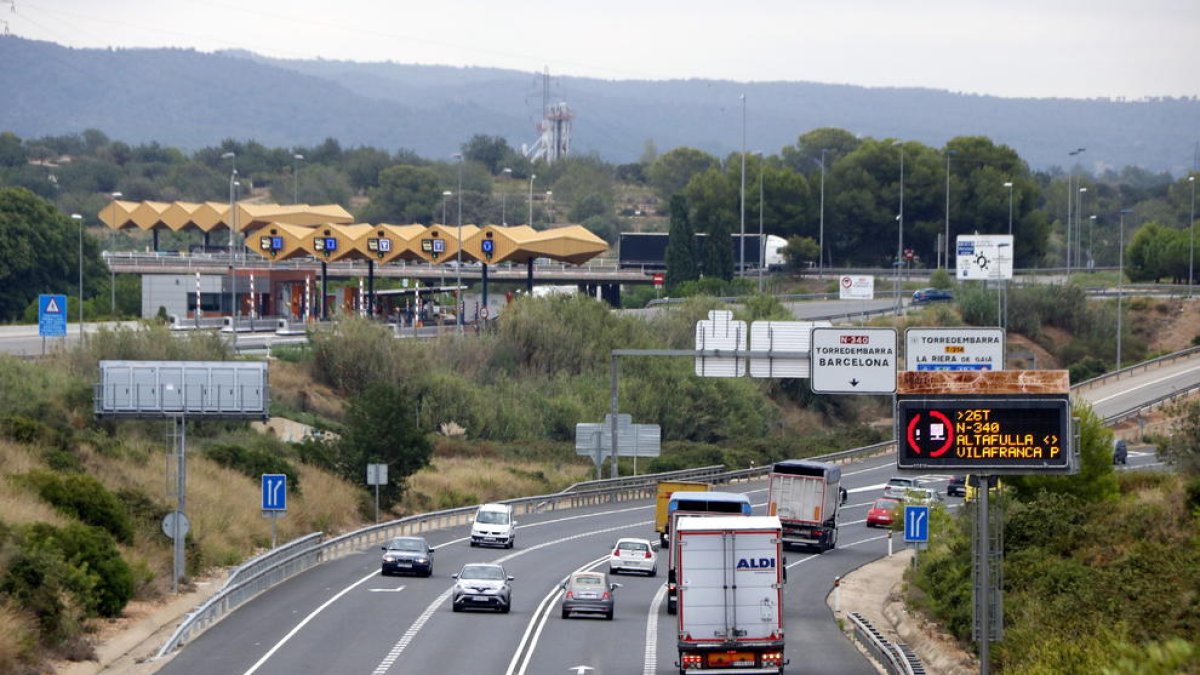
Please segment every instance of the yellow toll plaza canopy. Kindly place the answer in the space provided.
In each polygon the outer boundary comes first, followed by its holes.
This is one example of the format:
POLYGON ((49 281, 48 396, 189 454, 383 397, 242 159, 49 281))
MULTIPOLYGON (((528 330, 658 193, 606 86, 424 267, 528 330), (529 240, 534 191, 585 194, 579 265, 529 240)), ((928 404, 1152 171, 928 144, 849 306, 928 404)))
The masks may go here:
POLYGON ((100 221, 112 229, 136 229, 148 230, 163 227, 173 230, 195 229, 205 232, 229 229, 236 222, 235 231, 250 232, 272 223, 280 223, 310 226, 328 223, 353 223, 353 217, 342 206, 334 204, 318 205, 296 204, 290 205, 237 203, 233 213, 226 202, 132 202, 115 200, 97 214, 100 221))

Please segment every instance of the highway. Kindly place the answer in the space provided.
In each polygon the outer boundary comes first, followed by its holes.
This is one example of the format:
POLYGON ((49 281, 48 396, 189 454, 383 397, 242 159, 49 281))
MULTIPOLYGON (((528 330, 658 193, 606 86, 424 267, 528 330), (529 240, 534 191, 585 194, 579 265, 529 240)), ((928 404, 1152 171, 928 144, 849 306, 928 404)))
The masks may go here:
MULTIPOLYGON (((657 578, 620 576, 615 620, 559 618, 556 585, 570 572, 603 562, 614 540, 622 536, 652 537, 653 503, 647 500, 522 517, 514 550, 469 548, 466 527, 431 532, 428 537, 437 548, 433 578, 380 577, 378 549, 358 552, 303 573, 250 602, 186 646, 161 668, 162 673, 360 673, 367 674, 434 672, 499 674, 583 673, 587 675, 675 673, 674 619, 664 608, 665 560, 657 578), (500 561, 515 578, 513 613, 451 612, 447 599, 452 575, 464 562, 500 561)), ((789 671, 812 673, 874 673, 873 667, 841 634, 824 602, 834 579, 887 553, 886 532, 864 527, 865 511, 894 471, 894 458, 889 455, 846 464, 843 478, 850 497, 842 512, 838 548, 823 555, 789 551, 785 609, 789 671)), ((1200 382, 1200 359, 1188 359, 1138 373, 1086 392, 1103 416, 1140 400, 1150 400, 1165 390, 1186 388, 1200 382)), ((729 487, 749 494, 759 513, 766 496, 762 480, 729 487)), ((1133 452, 1125 470, 1157 464, 1155 456, 1133 452)), ((930 477, 935 486, 944 491, 944 477, 930 477)))

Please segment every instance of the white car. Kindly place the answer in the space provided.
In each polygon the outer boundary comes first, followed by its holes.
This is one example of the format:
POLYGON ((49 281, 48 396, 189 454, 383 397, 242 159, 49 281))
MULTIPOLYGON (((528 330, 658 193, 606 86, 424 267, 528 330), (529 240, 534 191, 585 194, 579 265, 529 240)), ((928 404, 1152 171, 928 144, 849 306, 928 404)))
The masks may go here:
POLYGON ((635 538, 621 538, 615 544, 609 558, 609 573, 614 574, 625 572, 642 572, 653 578, 657 573, 657 555, 650 541, 645 539, 635 538))
POLYGON ((921 487, 913 487, 906 490, 901 500, 907 504, 928 505, 932 506, 943 502, 941 495, 937 490, 931 488, 921 487))
POLYGON ((511 505, 495 503, 480 505, 473 520, 470 538, 470 546, 500 546, 506 548, 514 548, 517 522, 513 518, 513 511, 511 505))
POLYGON ((923 484, 921 480, 917 478, 896 476, 891 478, 885 486, 883 494, 884 497, 895 499, 904 499, 905 494, 909 489, 922 488, 923 484))

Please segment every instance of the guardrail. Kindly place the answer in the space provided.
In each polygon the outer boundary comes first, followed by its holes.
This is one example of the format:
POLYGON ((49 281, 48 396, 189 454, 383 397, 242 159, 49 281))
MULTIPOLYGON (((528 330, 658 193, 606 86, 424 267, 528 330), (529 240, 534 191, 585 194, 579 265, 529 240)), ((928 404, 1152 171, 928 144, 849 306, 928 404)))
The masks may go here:
POLYGON ((1072 389, 1076 392, 1083 392, 1107 384, 1112 380, 1118 380, 1123 377, 1130 376, 1136 373, 1158 368, 1176 361, 1191 358, 1200 353, 1200 346, 1193 347, 1129 366, 1120 370, 1107 373, 1074 385, 1072 389))
POLYGON ((852 612, 847 616, 854 628, 853 632, 854 636, 890 675, 922 675, 926 672, 918 657, 905 645, 894 643, 888 640, 864 617, 856 612, 852 612))

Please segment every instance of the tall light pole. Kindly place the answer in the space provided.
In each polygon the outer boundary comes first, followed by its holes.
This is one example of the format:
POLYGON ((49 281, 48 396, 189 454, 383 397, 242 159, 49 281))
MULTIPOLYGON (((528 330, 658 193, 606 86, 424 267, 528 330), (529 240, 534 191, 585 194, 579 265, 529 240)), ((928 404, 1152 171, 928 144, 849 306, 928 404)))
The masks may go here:
MULTIPOLYGON (((109 265, 110 269, 110 315, 115 317, 115 271, 112 266, 110 257, 109 265)), ((112 220, 114 231, 116 227, 116 203, 124 194, 119 191, 111 192, 112 200, 112 220)), ((110 235, 110 249, 111 247, 112 238, 110 235)))
MULTIPOLYGON (((761 295, 763 291, 763 273, 766 266, 765 255, 764 222, 764 196, 763 179, 765 171, 765 162, 760 159, 759 168, 759 191, 760 195, 759 214, 759 276, 758 291, 761 295)), ((760 158, 764 155, 761 151, 756 153, 760 158)))
POLYGON ((1188 292, 1188 298, 1192 297, 1194 261, 1194 243, 1195 221, 1195 175, 1189 175, 1188 179, 1191 189, 1191 206, 1188 225, 1189 231, 1189 269, 1188 292))
POLYGON ((1083 196, 1087 191, 1087 187, 1080 187, 1078 190, 1078 199, 1076 209, 1076 253, 1075 266, 1077 269, 1081 267, 1082 231, 1082 202, 1083 196))
POLYGON ((443 199, 443 213, 442 224, 445 225, 446 223, 446 217, 447 201, 449 197, 453 195, 452 191, 447 190, 442 193, 443 199))
POLYGON ((742 104, 742 133, 741 156, 741 176, 740 199, 740 252, 739 277, 744 276, 745 270, 745 183, 746 161, 746 99, 745 94, 741 94, 740 97, 742 104))
POLYGON ((824 231, 825 177, 826 168, 825 161, 825 156, 828 149, 822 148, 821 153, 820 166, 821 170, 820 193, 819 239, 818 279, 822 277, 823 273, 824 252, 823 235, 824 231))
POLYGON ((903 141, 894 141, 893 146, 898 146, 900 150, 900 172, 899 195, 899 212, 897 219, 899 225, 897 263, 894 267, 895 271, 894 289, 896 300, 896 315, 901 314, 902 304, 900 290, 900 266, 903 262, 904 193, 904 150, 903 141))
POLYGON ((1088 250, 1088 256, 1087 267, 1089 271, 1094 270, 1093 243, 1093 235, 1094 227, 1097 216, 1093 214, 1089 216, 1089 227, 1088 250))
POLYGON ((1122 308, 1123 286, 1123 260, 1124 256, 1123 233, 1123 223, 1125 215, 1131 212, 1129 209, 1120 209, 1119 234, 1119 246, 1118 250, 1119 262, 1118 295, 1116 326, 1116 370, 1120 371, 1122 360, 1121 354, 1122 334, 1122 308))
POLYGON ((298 163, 304 159, 304 155, 297 153, 293 155, 293 171, 294 185, 293 204, 298 204, 298 163))
POLYGON ((547 226, 551 225, 555 221, 552 203, 552 198, 553 194, 552 190, 545 190, 545 200, 548 219, 547 226))
POLYGON ((236 299, 236 288, 234 242, 237 215, 236 210, 236 199, 235 192, 237 172, 236 167, 236 153, 231 151, 222 154, 222 159, 231 159, 231 171, 229 185, 230 206, 228 228, 229 226, 229 241, 228 245, 230 280, 231 320, 235 319, 237 314, 236 299))
POLYGON ((463 223, 462 214, 462 169, 464 159, 462 153, 457 153, 453 156, 458 160, 458 180, 457 215, 456 278, 456 289, 454 295, 456 304, 455 308, 457 329, 460 335, 463 331, 462 307, 463 303, 462 294, 462 227, 463 223))
POLYGON ((79 329, 81 341, 84 339, 83 308, 83 233, 84 227, 82 214, 73 213, 69 216, 78 223, 79 228, 78 249, 78 283, 79 305, 78 316, 79 314, 79 329))
MULTIPOLYGON (((502 188, 502 225, 505 226, 507 225, 506 218, 506 196, 507 190, 502 188)), ((505 168, 502 170, 502 174, 507 174, 510 178, 512 173, 512 168, 505 168)))
POLYGON ((950 229, 950 171, 951 157, 956 151, 947 148, 946 153, 945 206, 945 232, 943 246, 944 265, 947 270, 949 269, 949 255, 950 245, 949 241, 950 229))
MULTIPOLYGON (((1068 182, 1066 195, 1068 211, 1067 212, 1066 235, 1066 271, 1068 282, 1072 265, 1071 252, 1072 230, 1072 207, 1074 199, 1074 194, 1072 189, 1073 177, 1073 167, 1069 167, 1068 172, 1068 182)), ((1081 147, 1067 153, 1071 157, 1075 157, 1086 151, 1086 148, 1081 147)))
POLYGON ((528 219, 527 223, 529 227, 533 228, 533 204, 532 200, 533 188, 533 184, 537 174, 531 174, 529 179, 528 206, 528 219))
POLYGON ((1006 189, 1007 187, 1009 194, 1009 205, 1008 228, 1008 233, 1011 237, 1013 233, 1013 183, 1010 181, 1003 184, 1006 189))

